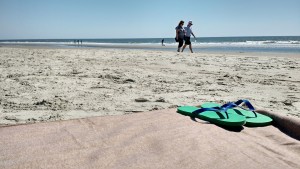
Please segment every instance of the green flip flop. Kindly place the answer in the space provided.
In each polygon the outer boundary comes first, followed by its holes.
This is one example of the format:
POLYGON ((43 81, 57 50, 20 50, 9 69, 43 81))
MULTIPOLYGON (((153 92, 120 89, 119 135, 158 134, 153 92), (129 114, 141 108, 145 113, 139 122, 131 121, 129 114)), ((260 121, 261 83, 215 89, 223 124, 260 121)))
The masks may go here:
POLYGON ((181 114, 193 117, 196 117, 203 120, 208 121, 217 125, 232 127, 234 126, 235 127, 244 125, 245 123, 246 118, 243 116, 237 114, 232 110, 229 109, 229 110, 214 107, 206 108, 200 108, 192 106, 180 106, 182 107, 178 107, 177 112, 181 114))
MULTIPOLYGON (((245 126, 250 127, 261 127, 270 125, 272 122, 272 118, 269 117, 265 115, 255 112, 255 110, 254 108, 248 100, 240 100, 234 103, 231 103, 231 106, 228 111, 233 112, 239 115, 245 116, 246 118, 246 122, 245 126), (245 103, 248 108, 248 109, 243 108, 239 106, 241 103, 245 103)), ((202 108, 208 108, 217 107, 221 107, 221 105, 213 102, 209 102, 211 103, 206 103, 201 105, 202 108)))

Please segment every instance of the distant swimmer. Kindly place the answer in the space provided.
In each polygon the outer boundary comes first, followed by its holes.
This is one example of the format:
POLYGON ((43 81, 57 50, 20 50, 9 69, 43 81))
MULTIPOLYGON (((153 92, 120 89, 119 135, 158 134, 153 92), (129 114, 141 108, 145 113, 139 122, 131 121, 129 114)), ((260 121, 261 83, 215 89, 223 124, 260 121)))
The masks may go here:
POLYGON ((81 44, 82 46, 82 40, 80 40, 81 44))
POLYGON ((164 40, 164 39, 163 38, 161 42, 163 47, 164 45, 165 47, 164 40))

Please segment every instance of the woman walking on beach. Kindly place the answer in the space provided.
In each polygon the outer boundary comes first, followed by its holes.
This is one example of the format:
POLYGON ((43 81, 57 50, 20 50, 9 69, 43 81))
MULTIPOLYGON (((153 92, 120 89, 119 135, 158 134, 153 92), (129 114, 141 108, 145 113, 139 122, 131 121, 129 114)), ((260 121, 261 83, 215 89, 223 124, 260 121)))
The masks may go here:
POLYGON ((185 33, 185 38, 184 36, 185 43, 182 49, 182 53, 183 52, 186 46, 189 45, 189 50, 190 48, 191 53, 193 53, 192 46, 190 39, 191 35, 192 35, 195 37, 193 38, 197 38, 195 36, 192 31, 191 26, 193 25, 191 20, 190 22, 189 20, 187 27, 184 27, 185 33))
POLYGON ((180 52, 181 47, 183 46, 183 42, 185 33, 183 26, 184 25, 184 21, 181 20, 178 25, 175 29, 176 29, 176 42, 179 42, 178 49, 177 51, 180 52))

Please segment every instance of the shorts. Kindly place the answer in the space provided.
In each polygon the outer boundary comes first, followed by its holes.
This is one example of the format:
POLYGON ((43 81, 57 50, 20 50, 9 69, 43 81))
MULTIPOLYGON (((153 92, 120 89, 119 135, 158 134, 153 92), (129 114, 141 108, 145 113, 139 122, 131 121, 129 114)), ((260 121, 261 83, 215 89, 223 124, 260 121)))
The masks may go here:
POLYGON ((185 37, 185 45, 190 45, 191 44, 190 37, 185 37))

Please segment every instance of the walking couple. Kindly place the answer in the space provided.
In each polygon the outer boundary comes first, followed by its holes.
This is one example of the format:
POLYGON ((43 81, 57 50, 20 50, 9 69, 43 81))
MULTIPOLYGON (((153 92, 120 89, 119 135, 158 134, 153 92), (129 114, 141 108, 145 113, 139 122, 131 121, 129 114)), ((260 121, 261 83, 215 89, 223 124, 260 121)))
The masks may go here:
POLYGON ((175 37, 176 42, 179 42, 178 49, 177 51, 180 52, 181 47, 183 46, 183 47, 181 51, 182 53, 187 45, 188 45, 191 52, 192 53, 193 53, 192 46, 190 39, 191 35, 193 35, 195 39, 196 38, 193 32, 192 31, 191 26, 193 25, 191 20, 190 22, 189 20, 187 27, 183 27, 184 25, 184 21, 181 20, 178 25, 175 29, 176 29, 176 39, 175 37), (184 47, 183 45, 183 41, 185 41, 184 47))

